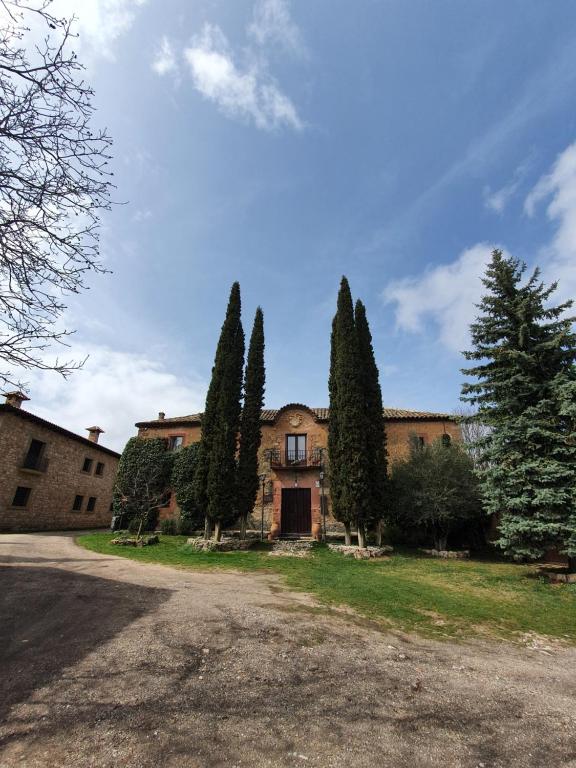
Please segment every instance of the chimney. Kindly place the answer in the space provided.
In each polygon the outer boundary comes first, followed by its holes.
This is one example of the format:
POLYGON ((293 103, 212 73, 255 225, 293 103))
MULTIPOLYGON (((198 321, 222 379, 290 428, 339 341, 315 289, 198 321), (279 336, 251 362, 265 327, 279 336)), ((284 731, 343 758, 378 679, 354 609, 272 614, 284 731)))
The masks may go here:
POLYGON ((162 412, 162 411, 158 413, 158 420, 164 420, 165 418, 165 412, 162 412))
POLYGON ((5 401, 6 404, 16 408, 20 409, 23 401, 28 401, 30 398, 25 395, 22 391, 13 391, 15 392, 5 393, 6 400, 5 401))
POLYGON ((91 442, 98 443, 99 439, 99 435, 105 431, 98 426, 91 426, 93 427, 86 428, 88 432, 88 438, 91 442))

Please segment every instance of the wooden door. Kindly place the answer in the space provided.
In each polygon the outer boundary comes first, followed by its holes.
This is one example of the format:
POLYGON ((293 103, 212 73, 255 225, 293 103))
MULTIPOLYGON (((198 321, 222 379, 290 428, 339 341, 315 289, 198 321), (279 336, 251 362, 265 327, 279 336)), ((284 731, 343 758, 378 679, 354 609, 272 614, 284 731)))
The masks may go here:
POLYGON ((292 534, 309 535, 311 531, 311 488, 283 488, 282 493, 281 522, 281 530, 282 534, 292 534))

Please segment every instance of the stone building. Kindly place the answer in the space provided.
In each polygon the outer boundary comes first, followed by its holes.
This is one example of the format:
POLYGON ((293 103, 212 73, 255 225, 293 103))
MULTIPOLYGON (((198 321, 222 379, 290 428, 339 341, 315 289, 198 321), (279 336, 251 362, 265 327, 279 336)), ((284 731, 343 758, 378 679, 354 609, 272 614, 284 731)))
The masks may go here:
MULTIPOLYGON (((262 515, 265 529, 273 537, 307 535, 319 537, 326 517, 327 530, 341 527, 330 515, 329 490, 325 469, 327 458, 327 444, 329 411, 325 408, 311 408, 302 404, 288 404, 277 410, 263 410, 262 415, 262 442, 260 452, 260 469, 262 482, 252 519, 252 527, 260 528, 262 515)), ((446 439, 461 440, 460 429, 453 415, 392 409, 384 409, 389 463, 407 456, 412 436, 424 444, 446 435, 446 439)), ((136 424, 140 438, 165 438, 169 449, 175 450, 201 440, 201 414, 166 419, 164 412, 157 419, 136 424)), ((160 514, 161 519, 177 516, 178 511, 175 500, 171 494, 160 514)))
POLYGON ((81 436, 43 419, 22 408, 22 402, 30 398, 19 392, 7 394, 5 403, 0 405, 0 531, 11 531, 79 529, 103 527, 110 525, 112 493, 119 457, 118 453, 99 444, 99 437, 103 430, 96 426, 88 428, 88 437, 81 436))

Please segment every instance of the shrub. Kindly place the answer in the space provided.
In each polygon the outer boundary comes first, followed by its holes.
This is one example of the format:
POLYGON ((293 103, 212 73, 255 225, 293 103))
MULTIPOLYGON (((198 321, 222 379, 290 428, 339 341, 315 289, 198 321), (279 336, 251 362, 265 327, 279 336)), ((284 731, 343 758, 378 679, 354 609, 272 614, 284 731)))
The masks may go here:
POLYGON ((441 550, 447 549, 449 539, 454 540, 456 531, 465 534, 477 529, 480 521, 484 517, 472 460, 466 451, 459 444, 446 444, 440 439, 429 445, 421 446, 413 441, 409 459, 395 463, 392 473, 392 510, 389 521, 396 530, 400 529, 410 543, 421 544, 423 538, 431 540, 435 548, 441 550))
POLYGON ((193 519, 186 515, 182 514, 181 515, 178 521, 178 531, 180 535, 189 536, 196 531, 201 529, 202 526, 197 524, 197 520, 193 519))
POLYGON ((171 518, 162 520, 160 528, 162 534, 167 535, 176 535, 178 531, 177 521, 171 518))
POLYGON ((197 504, 194 483, 198 457, 199 443, 194 443, 181 449, 175 456, 170 483, 175 494, 177 503, 181 511, 181 515, 179 523, 180 532, 186 535, 189 530, 197 530, 203 528, 204 522, 204 517, 197 504), (183 532, 183 525, 187 532, 183 532))
POLYGON ((129 440, 120 459, 114 491, 114 514, 124 516, 124 521, 128 521, 128 529, 136 533, 140 528, 144 531, 154 530, 158 521, 158 508, 162 503, 172 468, 173 454, 167 451, 165 442, 160 439, 145 439, 136 437, 129 440))

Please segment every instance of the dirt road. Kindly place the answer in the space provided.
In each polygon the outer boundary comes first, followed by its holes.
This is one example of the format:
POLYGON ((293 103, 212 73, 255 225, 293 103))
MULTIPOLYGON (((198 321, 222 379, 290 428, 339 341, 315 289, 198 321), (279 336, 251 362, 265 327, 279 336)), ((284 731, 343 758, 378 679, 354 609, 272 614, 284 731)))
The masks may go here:
POLYGON ((0 766, 49 766, 122 766, 208 768, 215 766, 306 766, 351 768, 369 766, 468 768, 576 766, 576 650, 536 640, 534 648, 508 644, 468 644, 436 643, 356 625, 345 618, 315 612, 313 598, 285 591, 272 577, 228 573, 194 573, 93 554, 77 546, 70 535, 0 535, 0 766))

